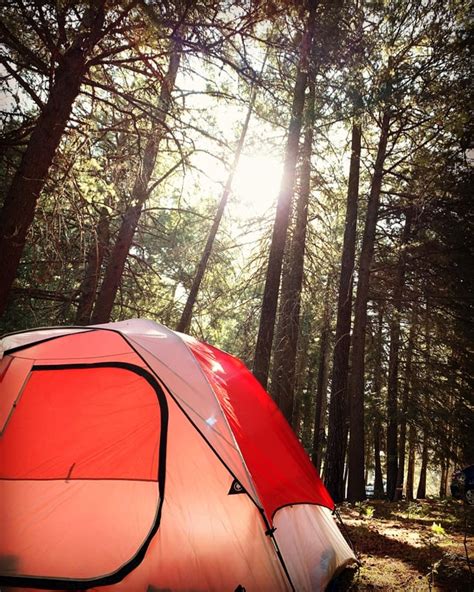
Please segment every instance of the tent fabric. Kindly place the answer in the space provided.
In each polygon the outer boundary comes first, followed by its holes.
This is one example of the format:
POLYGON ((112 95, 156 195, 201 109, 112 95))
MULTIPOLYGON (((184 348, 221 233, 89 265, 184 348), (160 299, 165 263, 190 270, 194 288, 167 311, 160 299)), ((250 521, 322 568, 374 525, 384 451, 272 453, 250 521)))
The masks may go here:
POLYGON ((3 354, 0 365, 0 586, 17 588, 112 590, 153 592, 158 590, 231 591, 244 587, 247 591, 322 590, 337 570, 355 559, 331 516, 332 501, 304 451, 274 403, 240 361, 226 353, 150 321, 134 320, 92 327, 43 329, 6 336, 1 343, 3 354))
POLYGON ((165 496, 160 526, 140 567, 132 572, 119 584, 104 587, 106 591, 184 590, 189 591, 198 590, 233 591, 241 584, 247 591, 280 592, 288 590, 287 578, 275 552, 271 539, 265 535, 265 528, 259 510, 247 494, 229 495, 233 478, 199 433, 188 421, 174 401, 170 401, 169 408, 168 457, 165 496))
POLYGON ((309 458, 276 405, 241 361, 211 346, 199 342, 189 337, 184 337, 214 388, 244 457, 268 516, 272 517, 279 507, 296 503, 313 503, 333 509, 334 504, 309 458))
POLYGON ((289 570, 291 579, 295 590, 324 590, 335 572, 348 561, 348 547, 327 507, 307 504, 286 506, 278 511, 274 518, 275 532, 275 537, 289 570))

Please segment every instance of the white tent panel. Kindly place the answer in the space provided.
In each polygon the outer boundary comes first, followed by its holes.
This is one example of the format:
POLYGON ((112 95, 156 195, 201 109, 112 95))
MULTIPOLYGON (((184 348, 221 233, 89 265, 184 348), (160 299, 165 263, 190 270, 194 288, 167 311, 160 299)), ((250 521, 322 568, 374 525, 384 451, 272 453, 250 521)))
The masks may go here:
POLYGON ((295 588, 299 592, 308 592, 324 590, 336 571, 349 564, 354 562, 354 554, 340 532, 329 509, 321 506, 305 504, 283 507, 274 516, 275 536, 295 588))
POLYGON ((192 354, 179 336, 161 325, 150 323, 155 329, 155 333, 137 334, 130 329, 130 333, 127 337, 134 348, 164 383, 191 419, 255 501, 259 500, 253 484, 249 475, 237 444, 219 403, 212 389, 192 354))

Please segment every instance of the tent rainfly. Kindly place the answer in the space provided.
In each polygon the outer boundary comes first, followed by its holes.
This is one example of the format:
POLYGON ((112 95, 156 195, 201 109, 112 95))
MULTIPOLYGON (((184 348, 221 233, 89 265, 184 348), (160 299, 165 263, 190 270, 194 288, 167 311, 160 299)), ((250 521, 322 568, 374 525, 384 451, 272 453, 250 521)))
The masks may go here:
POLYGON ((323 590, 336 572, 356 559, 338 529, 331 512, 334 505, 311 462, 272 400, 239 360, 215 348, 149 321, 134 320, 90 327, 39 329, 6 336, 1 343, 3 354, 0 365, 0 586, 18 589, 159 592, 170 591, 263 592, 323 590))

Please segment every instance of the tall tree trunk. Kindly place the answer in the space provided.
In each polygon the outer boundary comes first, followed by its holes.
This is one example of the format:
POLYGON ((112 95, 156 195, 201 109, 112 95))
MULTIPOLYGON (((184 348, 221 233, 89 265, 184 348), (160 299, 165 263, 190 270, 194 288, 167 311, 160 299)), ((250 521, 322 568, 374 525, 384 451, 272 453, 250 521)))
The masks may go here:
POLYGON ((298 70, 293 95, 292 110, 285 153, 285 159, 282 183, 278 200, 272 236, 263 297, 260 321, 253 364, 253 372, 264 388, 267 386, 272 344, 273 340, 281 272, 292 202, 293 190, 295 180, 299 141, 302 122, 309 63, 314 33, 316 0, 309 0, 309 12, 305 32, 300 47, 300 54, 298 70))
POLYGON ((333 353, 333 362, 328 427, 328 442, 326 458, 325 485, 335 502, 341 502, 344 497, 343 477, 346 448, 348 412, 347 407, 347 384, 348 380, 353 279, 356 238, 357 214, 358 207, 361 140, 361 127, 355 122, 352 129, 350 173, 349 178, 345 222, 345 226, 339 283, 335 343, 333 353))
POLYGON ((305 382, 307 385, 307 376, 305 376, 305 370, 308 366, 309 332, 300 335, 299 348, 296 363, 295 394, 295 402, 292 420, 292 426, 295 433, 299 439, 304 441, 304 436, 307 424, 312 424, 312 417, 307 418, 310 413, 311 401, 311 391, 306 390, 304 394, 305 386, 305 382))
POLYGON ((325 322, 321 336, 320 352, 317 382, 315 418, 315 440, 313 446, 313 453, 317 459, 316 464, 319 468, 321 464, 325 434, 325 423, 327 404, 328 378, 329 351, 330 337, 330 329, 329 322, 325 322))
POLYGON ((44 106, 30 137, 25 151, 6 197, 0 216, 0 317, 5 310, 9 294, 17 272, 26 241, 28 231, 34 219, 37 201, 46 181, 47 175, 70 116, 73 104, 79 92, 82 80, 89 67, 87 60, 93 48, 103 34, 104 10, 104 0, 99 0, 90 4, 86 12, 80 27, 81 31, 69 49, 60 57, 53 76, 53 81, 47 102, 44 106))
POLYGON ((410 327, 406 358, 405 375, 402 402, 402 407, 400 419, 400 432, 398 452, 399 456, 398 460, 397 477, 395 497, 395 502, 403 497, 404 476, 405 468, 406 446, 407 417, 410 394, 412 375, 412 365, 416 323, 416 309, 414 309, 410 327))
POLYGON ((377 415, 374 422, 373 427, 374 449, 374 499, 383 499, 385 496, 383 480, 383 475, 381 463, 381 430, 382 428, 379 414, 377 415))
POLYGON ((152 130, 146 143, 138 173, 133 186, 130 204, 126 210, 113 248, 108 263, 92 317, 93 323, 104 323, 109 321, 112 310, 125 265, 144 204, 149 194, 149 184, 155 165, 160 143, 165 134, 164 123, 171 105, 172 93, 181 57, 181 47, 178 42, 174 42, 170 56, 168 69, 161 85, 158 110, 159 114, 154 121, 152 130))
MULTIPOLYGON (((316 402, 315 399, 315 384, 319 351, 315 349, 313 349, 307 359, 306 385, 305 402, 305 415, 303 421, 303 442, 305 447, 309 448, 312 446, 314 430, 314 411, 316 402)), ((308 350, 309 348, 309 338, 308 340, 308 350)))
POLYGON ((369 467, 371 462, 372 446, 372 435, 369 431, 365 440, 365 447, 366 445, 365 452, 366 463, 365 467, 364 480, 365 485, 367 485, 369 476, 369 467))
POLYGON ((109 215, 106 207, 102 207, 100 213, 97 231, 92 238, 87 255, 83 281, 81 285, 78 306, 75 321, 77 325, 86 325, 90 323, 91 316, 97 290, 100 272, 105 252, 109 242, 109 215))
POLYGON ((382 365, 383 343, 383 332, 384 312, 379 308, 376 347, 376 353, 374 363, 374 395, 373 393, 375 407, 374 412, 373 436, 374 440, 374 499, 383 499, 385 496, 381 460, 381 439, 382 429, 381 420, 382 412, 380 408, 382 397, 383 370, 382 365))
POLYGON ((402 299, 405 281, 405 276, 407 257, 407 245, 410 237, 412 216, 412 212, 410 208, 406 212, 405 222, 400 243, 400 255, 397 268, 393 296, 393 311, 390 323, 390 337, 389 366, 387 392, 387 493, 389 500, 395 500, 397 496, 398 454, 397 438, 398 426, 398 377, 400 342, 400 320, 402 309, 402 299))
POLYGON ((439 497, 441 498, 445 498, 446 496, 446 487, 447 465, 447 460, 446 458, 442 458, 441 463, 441 473, 440 478, 439 497))
POLYGON ((416 430, 414 424, 410 423, 409 429, 408 442, 408 465, 407 470, 406 493, 406 500, 414 500, 414 483, 415 463, 416 441, 416 430))
POLYGON ((426 482, 428 462, 428 430, 426 427, 423 431, 422 458, 422 462, 420 472, 419 481, 416 498, 419 499, 426 499, 426 482))
POLYGON ((374 170, 368 204, 360 258, 355 310, 351 364, 350 395, 350 422, 348 499, 353 502, 365 499, 364 470, 364 372, 365 340, 370 271, 374 248, 376 226, 383 175, 383 168, 386 152, 390 121, 388 109, 383 115, 379 145, 374 170))
POLYGON ((329 351, 331 327, 331 310, 330 301, 331 291, 330 286, 331 282, 328 277, 326 292, 320 340, 319 355, 315 411, 314 430, 312 460, 316 467, 320 469, 322 458, 322 453, 325 434, 325 420, 327 404, 329 351))
POLYGON ((445 459, 446 464, 445 479, 443 487, 444 492, 442 496, 446 497, 448 492, 449 477, 450 465, 450 458, 448 454, 445 459))
POLYGON ((294 402, 295 375, 300 319, 301 294, 304 274, 304 261, 311 177, 311 160, 313 139, 315 96, 315 74, 312 68, 309 83, 309 94, 306 112, 306 128, 302 153, 300 179, 300 189, 296 206, 296 217, 288 257, 288 268, 283 278, 280 300, 280 309, 274 358, 272 382, 272 393, 289 423, 292 423, 294 402))
POLYGON ((348 457, 348 451, 346 448, 346 456, 344 465, 345 467, 343 481, 343 491, 345 492, 347 490, 348 476, 349 469, 347 455, 348 457))
MULTIPOLYGON (((430 428, 429 417, 428 415, 423 418, 422 456, 419 480, 416 499, 424 499, 426 496, 426 483, 428 460, 428 445, 430 434, 430 428)), ((424 363, 424 369, 426 380, 429 381, 431 349, 431 330, 429 310, 429 301, 426 297, 426 307, 424 311, 424 349, 423 353, 424 363)), ((423 395, 423 401, 424 409, 429 409, 429 394, 425 391, 423 395)))
MULTIPOLYGON (((443 462, 444 475, 442 475, 440 483, 440 497, 446 497, 448 490, 449 473, 450 465, 450 460, 452 452, 453 434, 453 425, 454 424, 450 423, 447 428, 446 451, 444 455, 443 462)), ((455 414, 455 407, 453 403, 451 396, 449 402, 449 407, 452 411, 452 416, 456 415, 455 414)))

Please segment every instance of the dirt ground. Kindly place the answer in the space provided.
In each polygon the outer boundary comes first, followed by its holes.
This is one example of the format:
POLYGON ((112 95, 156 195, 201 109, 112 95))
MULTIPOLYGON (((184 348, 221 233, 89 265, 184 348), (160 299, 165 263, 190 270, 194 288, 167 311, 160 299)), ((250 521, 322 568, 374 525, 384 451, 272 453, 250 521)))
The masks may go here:
POLYGON ((354 506, 344 504, 339 509, 342 519, 361 563, 358 569, 343 575, 331 590, 336 591, 380 591, 403 590, 416 592, 431 591, 455 592, 474 591, 474 507, 455 500, 428 500, 413 502, 390 503, 382 501, 370 500, 354 506))

